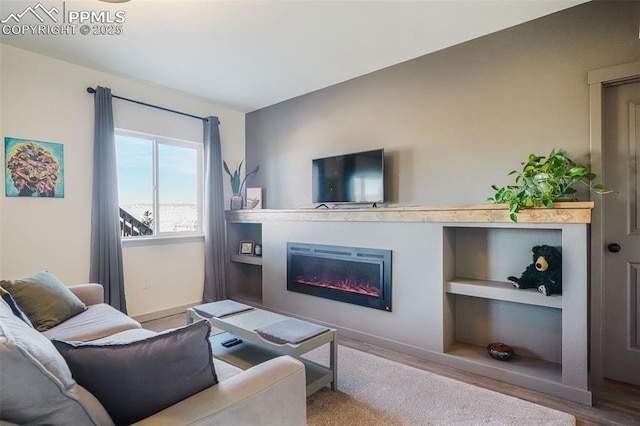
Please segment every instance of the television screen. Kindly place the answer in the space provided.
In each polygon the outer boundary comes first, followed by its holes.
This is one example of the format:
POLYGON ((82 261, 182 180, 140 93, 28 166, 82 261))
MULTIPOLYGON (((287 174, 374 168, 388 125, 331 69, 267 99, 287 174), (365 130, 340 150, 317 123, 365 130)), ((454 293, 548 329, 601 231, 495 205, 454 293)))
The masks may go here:
POLYGON ((312 202, 317 203, 379 203, 384 201, 384 149, 375 150, 317 159, 312 160, 312 202))

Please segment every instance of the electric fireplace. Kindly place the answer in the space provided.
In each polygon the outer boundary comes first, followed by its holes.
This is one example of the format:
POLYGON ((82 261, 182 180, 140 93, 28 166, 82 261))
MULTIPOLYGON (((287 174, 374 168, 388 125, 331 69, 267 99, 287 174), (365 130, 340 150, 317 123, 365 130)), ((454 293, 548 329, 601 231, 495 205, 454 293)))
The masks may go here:
POLYGON ((387 311, 391 311, 391 250, 295 243, 289 242, 287 246, 287 290, 378 309, 387 311))

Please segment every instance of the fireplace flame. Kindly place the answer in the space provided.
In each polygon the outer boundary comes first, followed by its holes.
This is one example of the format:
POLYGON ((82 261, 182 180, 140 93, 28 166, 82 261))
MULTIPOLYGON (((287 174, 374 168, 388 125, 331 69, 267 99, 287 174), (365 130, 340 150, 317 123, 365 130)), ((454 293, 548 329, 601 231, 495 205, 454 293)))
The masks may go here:
POLYGON ((375 297, 380 297, 380 289, 377 287, 369 284, 355 283, 350 282, 350 280, 346 279, 333 283, 314 279, 312 280, 301 277, 296 278, 297 283, 333 289, 375 297))

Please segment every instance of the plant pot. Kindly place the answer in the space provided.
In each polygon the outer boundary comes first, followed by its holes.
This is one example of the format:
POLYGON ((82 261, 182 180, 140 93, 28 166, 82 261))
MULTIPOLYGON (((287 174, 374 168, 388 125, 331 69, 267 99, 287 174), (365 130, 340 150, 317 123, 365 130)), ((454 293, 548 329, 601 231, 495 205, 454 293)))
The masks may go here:
POLYGON ((237 210, 242 209, 243 205, 243 199, 242 195, 233 195, 231 198, 230 205, 230 209, 233 210, 237 210))

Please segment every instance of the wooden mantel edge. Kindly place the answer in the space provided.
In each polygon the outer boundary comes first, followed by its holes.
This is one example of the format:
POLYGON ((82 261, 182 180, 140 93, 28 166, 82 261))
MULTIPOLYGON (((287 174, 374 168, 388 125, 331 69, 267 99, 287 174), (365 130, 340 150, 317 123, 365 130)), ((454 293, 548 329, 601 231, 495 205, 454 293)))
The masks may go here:
MULTIPOLYGON (((394 206, 374 208, 298 209, 231 210, 225 212, 226 220, 243 222, 284 221, 294 220, 305 221, 404 222, 510 223, 514 223, 509 219, 508 204, 471 204, 469 205, 443 206, 394 206)), ((586 202, 569 202, 555 203, 555 209, 541 208, 523 209, 518 215, 518 223, 536 223, 587 224, 591 223, 591 212, 594 206, 592 201, 586 202)))

